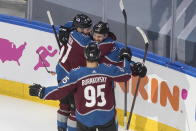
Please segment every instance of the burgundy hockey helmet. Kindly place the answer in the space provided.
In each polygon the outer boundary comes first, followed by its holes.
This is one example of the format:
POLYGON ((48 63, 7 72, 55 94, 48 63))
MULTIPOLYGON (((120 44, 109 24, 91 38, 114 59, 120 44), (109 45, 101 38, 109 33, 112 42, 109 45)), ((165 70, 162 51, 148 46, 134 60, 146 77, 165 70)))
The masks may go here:
POLYGON ((90 28, 92 25, 92 20, 86 15, 82 14, 78 14, 74 17, 73 22, 73 24, 75 28, 90 28))
POLYGON ((100 55, 100 51, 97 43, 96 42, 92 42, 90 43, 86 46, 86 47, 84 51, 84 55, 86 59, 87 60, 92 62, 99 61, 100 55))
POLYGON ((94 33, 103 34, 108 34, 109 32, 109 27, 108 23, 107 23, 100 21, 98 23, 93 26, 93 31, 94 33))

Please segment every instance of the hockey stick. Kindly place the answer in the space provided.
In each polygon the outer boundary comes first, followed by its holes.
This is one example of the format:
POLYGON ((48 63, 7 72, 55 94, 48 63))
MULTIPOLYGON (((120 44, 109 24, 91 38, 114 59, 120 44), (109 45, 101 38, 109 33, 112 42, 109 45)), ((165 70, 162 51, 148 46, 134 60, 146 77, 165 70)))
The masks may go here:
POLYGON ((42 62, 42 63, 44 66, 47 72, 47 73, 51 74, 55 74, 55 72, 51 71, 49 71, 42 58, 39 53, 37 53, 39 56, 42 62))
MULTIPOLYGON (((124 7, 123 0, 120 0, 119 5, 123 15, 125 24, 124 23, 125 33, 125 45, 127 49, 127 15, 124 7)), ((126 130, 127 115, 127 80, 125 83, 125 87, 124 102, 124 126, 126 130)))
POLYGON ((107 22, 106 7, 107 9, 107 0, 102 0, 102 20, 103 22, 107 22))
POLYGON ((55 35, 56 40, 59 48, 60 50, 61 44, 60 46, 60 42, 58 38, 56 30, 54 24, 51 14, 49 10, 47 10, 47 15, 50 23, 52 27, 53 31, 55 35))
POLYGON ((120 0, 119 5, 123 15, 125 24, 124 23, 125 33, 125 44, 127 48, 127 15, 124 7, 123 0, 120 0))
MULTIPOLYGON (((134 97, 131 108, 130 114, 128 120, 127 126, 126 129, 128 130, 130 125, 133 112, 133 111, 135 104, 136 99, 139 88, 140 83, 141 79, 141 77, 139 77, 137 83, 135 92, 134 97)), ((144 65, 146 60, 148 50, 149 42, 147 37, 143 30, 139 27, 136 27, 136 28, 142 36, 144 40, 145 44, 145 50, 142 64, 144 65)))

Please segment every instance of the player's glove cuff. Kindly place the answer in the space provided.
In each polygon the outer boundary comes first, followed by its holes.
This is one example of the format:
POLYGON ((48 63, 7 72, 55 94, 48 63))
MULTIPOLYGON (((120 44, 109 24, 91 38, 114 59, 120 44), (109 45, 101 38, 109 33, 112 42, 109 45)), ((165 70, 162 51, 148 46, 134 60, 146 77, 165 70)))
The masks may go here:
POLYGON ((29 91, 29 95, 32 96, 37 96, 41 98, 43 98, 44 94, 45 87, 40 86, 42 85, 36 84, 34 84, 28 87, 30 88, 29 91))
POLYGON ((139 62, 136 63, 132 65, 134 66, 131 67, 132 71, 132 75, 135 76, 145 77, 147 72, 147 70, 146 66, 139 62))
POLYGON ((131 50, 127 47, 128 48, 124 48, 120 50, 120 60, 122 60, 126 58, 129 62, 130 60, 131 62, 132 54, 131 50))
POLYGON ((62 26, 60 26, 59 29, 59 41, 63 44, 67 44, 69 37, 69 35, 71 31, 69 28, 62 26))

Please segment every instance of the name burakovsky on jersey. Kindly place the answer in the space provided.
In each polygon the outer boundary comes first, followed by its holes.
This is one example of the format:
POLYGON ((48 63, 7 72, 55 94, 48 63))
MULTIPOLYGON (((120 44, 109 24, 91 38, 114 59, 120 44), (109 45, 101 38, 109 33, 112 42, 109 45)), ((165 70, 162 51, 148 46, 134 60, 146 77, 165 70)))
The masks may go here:
POLYGON ((90 77, 92 78, 88 78, 84 80, 82 80, 82 86, 93 84, 98 83, 106 83, 107 77, 90 77))

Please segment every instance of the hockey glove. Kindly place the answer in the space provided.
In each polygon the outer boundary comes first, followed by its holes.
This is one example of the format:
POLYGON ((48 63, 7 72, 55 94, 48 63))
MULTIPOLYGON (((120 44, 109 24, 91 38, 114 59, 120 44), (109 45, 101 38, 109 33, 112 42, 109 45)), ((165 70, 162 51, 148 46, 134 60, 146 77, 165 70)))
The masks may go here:
POLYGON ((131 50, 127 47, 128 48, 124 48, 120 50, 120 60, 123 60, 125 58, 129 61, 131 61, 132 55, 132 54, 131 50))
POLYGON ((43 98, 44 93, 43 95, 45 87, 40 86, 42 85, 36 84, 34 84, 28 87, 30 88, 29 91, 29 95, 32 96, 37 96, 41 98, 43 98))
POLYGON ((138 62, 134 64, 133 65, 131 69, 132 69, 132 75, 135 76, 145 77, 147 72, 147 70, 146 66, 139 62, 138 62))
POLYGON ((69 35, 71 31, 69 28, 62 26, 60 26, 59 31, 59 40, 63 45, 67 44, 69 37, 69 35))

